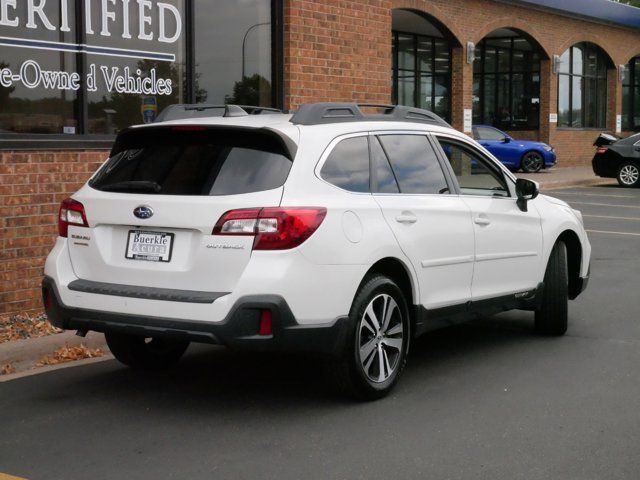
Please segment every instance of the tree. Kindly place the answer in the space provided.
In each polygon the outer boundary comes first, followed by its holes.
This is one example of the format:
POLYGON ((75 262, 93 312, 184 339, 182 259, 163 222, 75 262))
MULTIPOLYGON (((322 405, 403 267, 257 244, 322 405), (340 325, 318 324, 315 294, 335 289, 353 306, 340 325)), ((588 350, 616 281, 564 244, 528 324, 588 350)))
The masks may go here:
POLYGON ((622 3, 628 5, 640 8, 640 0, 612 0, 618 3, 622 3))
POLYGON ((268 105, 271 98, 271 86, 269 81, 261 75, 255 74, 250 77, 244 77, 242 80, 235 82, 233 89, 233 95, 227 95, 225 99, 225 103, 258 106, 264 106, 268 105))

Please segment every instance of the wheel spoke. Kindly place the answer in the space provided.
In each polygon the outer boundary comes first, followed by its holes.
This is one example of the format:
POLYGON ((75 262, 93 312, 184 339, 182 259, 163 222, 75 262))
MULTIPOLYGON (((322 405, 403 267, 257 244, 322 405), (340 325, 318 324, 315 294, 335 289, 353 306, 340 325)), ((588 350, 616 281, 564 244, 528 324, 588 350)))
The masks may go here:
POLYGON ((381 342, 385 345, 395 349, 399 351, 402 349, 403 342, 403 338, 386 338, 381 342))
POLYGON ((389 326, 390 321, 397 307, 398 309, 397 304, 393 298, 389 297, 385 297, 385 308, 383 324, 381 331, 385 333, 389 326))
POLYGON ((373 306, 373 302, 371 302, 367 308, 365 312, 365 319, 368 319, 372 327, 374 327, 374 333, 378 334, 377 333, 380 329, 380 323, 375 313, 373 306))
POLYGON ((378 351, 374 349, 373 353, 366 360, 363 364, 364 370, 367 375, 369 375, 369 371, 371 366, 377 355, 376 352, 378 351))
POLYGON ((402 333, 403 329, 402 323, 400 321, 399 323, 392 327, 386 332, 385 332, 387 336, 393 336, 402 333))
POLYGON ((378 354, 379 362, 379 372, 378 381, 380 382, 384 381, 386 377, 385 374, 385 366, 384 351, 381 345, 378 345, 377 354, 378 354))
POLYGON ((388 373, 385 377, 385 379, 389 377, 391 374, 392 369, 391 368, 386 350, 383 348, 381 348, 384 359, 384 362, 386 370, 388 373))
POLYGON ((360 357, 363 362, 366 361, 375 349, 376 347, 376 338, 373 338, 368 342, 360 347, 360 357))

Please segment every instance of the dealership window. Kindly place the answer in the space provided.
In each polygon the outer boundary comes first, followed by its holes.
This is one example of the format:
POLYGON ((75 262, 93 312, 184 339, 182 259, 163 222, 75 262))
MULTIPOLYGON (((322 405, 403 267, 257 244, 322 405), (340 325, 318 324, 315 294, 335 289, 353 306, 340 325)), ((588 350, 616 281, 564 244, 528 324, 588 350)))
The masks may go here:
POLYGON ((504 28, 504 36, 486 37, 476 47, 473 83, 473 123, 478 124, 488 124, 499 128, 512 130, 523 129, 538 129, 540 112, 540 54, 536 46, 522 36, 507 35, 513 32, 504 28))
POLYGON ((164 107, 176 103, 236 103, 267 106, 281 106, 281 55, 276 54, 282 43, 282 0, 219 0, 213 3, 203 0, 143 0, 118 2, 94 0, 49 0, 45 2, 9 2, 0 11, 0 134, 4 145, 16 137, 38 140, 57 134, 66 139, 109 138, 118 131, 131 125, 151 122, 164 107))
POLYGON ((226 103, 267 106, 273 106, 272 92, 271 37, 272 2, 268 0, 244 0, 240 2, 235 0, 217 1, 215 5, 216 14, 212 16, 206 13, 213 10, 210 0, 195 0, 195 45, 196 97, 198 101, 218 104, 226 103))
POLYGON ((622 86, 622 129, 628 131, 640 131, 640 57, 634 57, 626 66, 623 77, 622 86))
MULTIPOLYGON (((77 97, 77 91, 72 88, 77 70, 75 54, 69 52, 22 48, 8 45, 0 40, 0 132, 13 132, 27 134, 38 133, 43 134, 62 133, 65 128, 69 131, 77 131, 77 117, 74 107, 77 97), (49 72, 57 72, 58 85, 52 85, 54 80, 49 72), (20 76, 21 81, 14 81, 11 77, 20 76), (47 86, 43 85, 46 78, 47 86)), ((67 22, 67 18, 73 18, 75 14, 74 3, 49 0, 40 14, 27 12, 27 2, 17 2, 13 9, 10 3, 6 5, 6 19, 0 11, 0 38, 10 38, 27 34, 32 41, 45 45, 45 42, 73 43, 76 37, 76 29, 72 22, 67 22), (52 30, 47 27, 64 24, 64 28, 52 30), (66 5, 66 15, 63 15, 62 5, 66 5)))
POLYGON ((394 103, 428 109, 448 120, 450 119, 450 90, 451 52, 449 44, 444 38, 393 31, 393 70, 392 74, 394 103))
POLYGON ((606 124, 607 92, 607 58, 600 48, 590 43, 579 43, 569 48, 561 55, 558 73, 558 126, 570 128, 604 128, 606 124))

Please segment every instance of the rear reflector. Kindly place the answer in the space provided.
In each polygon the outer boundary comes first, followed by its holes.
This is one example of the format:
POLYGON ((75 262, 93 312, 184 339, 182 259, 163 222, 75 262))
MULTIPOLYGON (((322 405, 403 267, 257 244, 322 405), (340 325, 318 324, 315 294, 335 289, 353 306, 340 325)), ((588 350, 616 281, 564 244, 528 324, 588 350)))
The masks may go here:
POLYGON ((608 150, 608 148, 606 147, 600 147, 596 149, 596 154, 603 154, 607 152, 608 150))
POLYGON ((323 221, 326 215, 326 208, 320 207, 299 207, 275 208, 262 208, 242 209, 229 211, 222 215, 213 230, 212 234, 217 235, 255 236, 253 250, 279 250, 295 248, 308 239, 317 229, 323 221))
POLYGON ((272 311, 264 309, 266 310, 261 310, 260 315, 259 329, 258 334, 261 336, 268 336, 272 335, 272 311))
POLYGON ((68 237, 68 229, 69 225, 81 226, 88 227, 88 224, 83 204, 70 198, 68 198, 62 201, 59 211, 58 220, 58 232, 61 237, 68 237))

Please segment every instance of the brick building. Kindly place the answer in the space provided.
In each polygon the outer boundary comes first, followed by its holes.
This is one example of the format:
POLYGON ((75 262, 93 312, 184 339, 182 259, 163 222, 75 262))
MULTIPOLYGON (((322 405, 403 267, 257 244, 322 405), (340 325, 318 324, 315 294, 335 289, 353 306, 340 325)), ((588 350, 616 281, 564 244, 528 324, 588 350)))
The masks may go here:
POLYGON ((591 145, 599 130, 627 134, 640 129, 640 10, 604 0, 373 0, 350 1, 286 0, 185 0, 100 2, 96 0, 49 0, 45 2, 0 0, 0 316, 37 309, 43 261, 56 236, 55 216, 60 201, 78 188, 103 161, 116 131, 131 124, 151 122, 162 108, 172 103, 238 103, 294 109, 302 103, 327 100, 409 104, 432 109, 450 121, 455 128, 468 131, 471 122, 494 125, 518 137, 541 140, 556 147, 560 166, 587 165, 592 155, 591 145))

